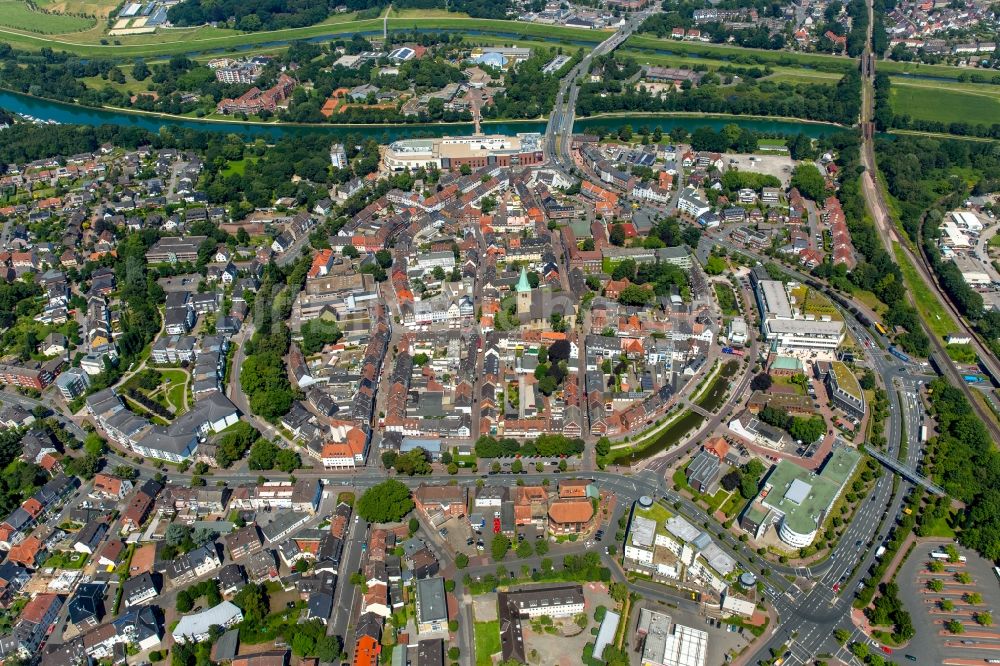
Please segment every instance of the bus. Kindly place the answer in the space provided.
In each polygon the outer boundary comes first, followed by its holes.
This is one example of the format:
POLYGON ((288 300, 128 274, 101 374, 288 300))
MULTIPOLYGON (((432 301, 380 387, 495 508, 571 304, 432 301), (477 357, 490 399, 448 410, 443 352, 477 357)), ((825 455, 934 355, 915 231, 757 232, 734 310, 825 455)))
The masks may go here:
POLYGON ((876 321, 872 324, 880 334, 884 336, 888 336, 888 332, 885 328, 881 323, 876 321))
POLYGON ((928 429, 926 425, 922 425, 920 431, 920 442, 927 442, 928 436, 928 429))
MULTIPOLYGON (((946 561, 950 559, 949 553, 945 551, 940 551, 936 550, 931 552, 930 555, 933 558, 939 560, 946 561)), ((960 554, 957 559, 958 563, 959 562, 965 563, 967 560, 966 556, 960 554)))

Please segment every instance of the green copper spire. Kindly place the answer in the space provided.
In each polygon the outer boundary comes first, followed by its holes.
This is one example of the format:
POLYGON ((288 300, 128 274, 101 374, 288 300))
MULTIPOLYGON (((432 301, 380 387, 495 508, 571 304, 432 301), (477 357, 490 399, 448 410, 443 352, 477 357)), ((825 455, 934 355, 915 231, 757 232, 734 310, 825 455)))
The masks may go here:
POLYGON ((526 270, 523 266, 522 268, 519 280, 516 286, 516 292, 527 292, 531 291, 531 288, 526 271, 526 270))

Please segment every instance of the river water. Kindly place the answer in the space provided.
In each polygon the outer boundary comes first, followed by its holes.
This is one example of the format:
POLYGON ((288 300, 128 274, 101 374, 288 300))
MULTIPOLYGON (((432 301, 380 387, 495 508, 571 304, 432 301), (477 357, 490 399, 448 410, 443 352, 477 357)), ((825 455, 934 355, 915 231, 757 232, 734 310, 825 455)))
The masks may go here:
MULTIPOLYGON (((180 127, 197 130, 240 134, 249 138, 261 137, 275 139, 291 135, 322 133, 335 138, 353 134, 363 134, 385 143, 399 138, 471 134, 474 130, 472 123, 441 124, 349 125, 304 125, 214 121, 158 116, 132 112, 93 108, 32 97, 0 90, 0 108, 45 120, 52 120, 64 123, 89 125, 112 124, 140 127, 155 132, 164 127, 180 127)), ((834 125, 773 119, 732 117, 648 116, 636 115, 625 117, 577 119, 573 129, 581 134, 599 129, 616 130, 626 123, 635 130, 659 127, 665 131, 678 127, 691 131, 701 127, 718 129, 727 124, 735 124, 765 134, 803 134, 816 138, 842 129, 834 125)), ((540 121, 516 122, 484 122, 482 128, 485 133, 511 135, 520 132, 545 132, 545 123, 540 121)))

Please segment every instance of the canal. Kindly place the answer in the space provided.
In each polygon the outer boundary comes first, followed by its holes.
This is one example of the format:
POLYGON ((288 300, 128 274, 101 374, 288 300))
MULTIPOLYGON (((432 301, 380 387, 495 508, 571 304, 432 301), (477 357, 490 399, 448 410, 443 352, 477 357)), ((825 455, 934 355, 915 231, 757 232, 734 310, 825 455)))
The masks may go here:
MULTIPOLYGON (((619 465, 629 465, 657 454, 676 445, 690 432, 702 424, 707 418, 689 409, 663 430, 653 442, 638 450, 626 450, 621 456, 614 459, 613 463, 619 465)), ((737 371, 740 365, 735 361, 729 361, 720 370, 705 393, 695 404, 709 413, 715 413, 722 404, 730 385, 730 379, 737 371)))
MULTIPOLYGON (((334 138, 362 134, 386 143, 400 138, 471 134, 474 130, 472 123, 442 123, 382 125, 286 124, 204 120, 86 107, 0 90, 0 108, 41 119, 70 124, 94 125, 111 124, 143 128, 155 132, 168 126, 210 132, 236 133, 250 139, 260 137, 273 140, 287 136, 322 133, 334 138)), ((732 123, 766 135, 794 135, 800 133, 817 138, 843 129, 835 125, 766 118, 634 115, 577 119, 574 126, 575 133, 616 130, 627 123, 636 131, 645 128, 652 130, 659 126, 664 132, 679 127, 691 132, 698 128, 707 127, 717 130, 732 123)), ((546 123, 542 121, 484 121, 483 128, 484 133, 512 135, 521 132, 544 132, 546 123)))

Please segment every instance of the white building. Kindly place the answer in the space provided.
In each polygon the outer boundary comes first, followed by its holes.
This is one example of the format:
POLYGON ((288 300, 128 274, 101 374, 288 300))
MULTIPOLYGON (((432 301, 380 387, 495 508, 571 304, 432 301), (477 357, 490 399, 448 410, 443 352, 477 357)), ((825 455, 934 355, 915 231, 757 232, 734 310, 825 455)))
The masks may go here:
POLYGON ((211 626, 216 625, 226 628, 232 627, 242 621, 243 615, 240 609, 234 604, 228 601, 224 601, 218 605, 195 614, 183 616, 173 630, 172 635, 176 643, 199 642, 208 639, 211 626))
POLYGON ((336 143, 331 146, 330 155, 331 164, 335 168, 343 169, 347 167, 348 161, 344 145, 342 144, 336 143))

